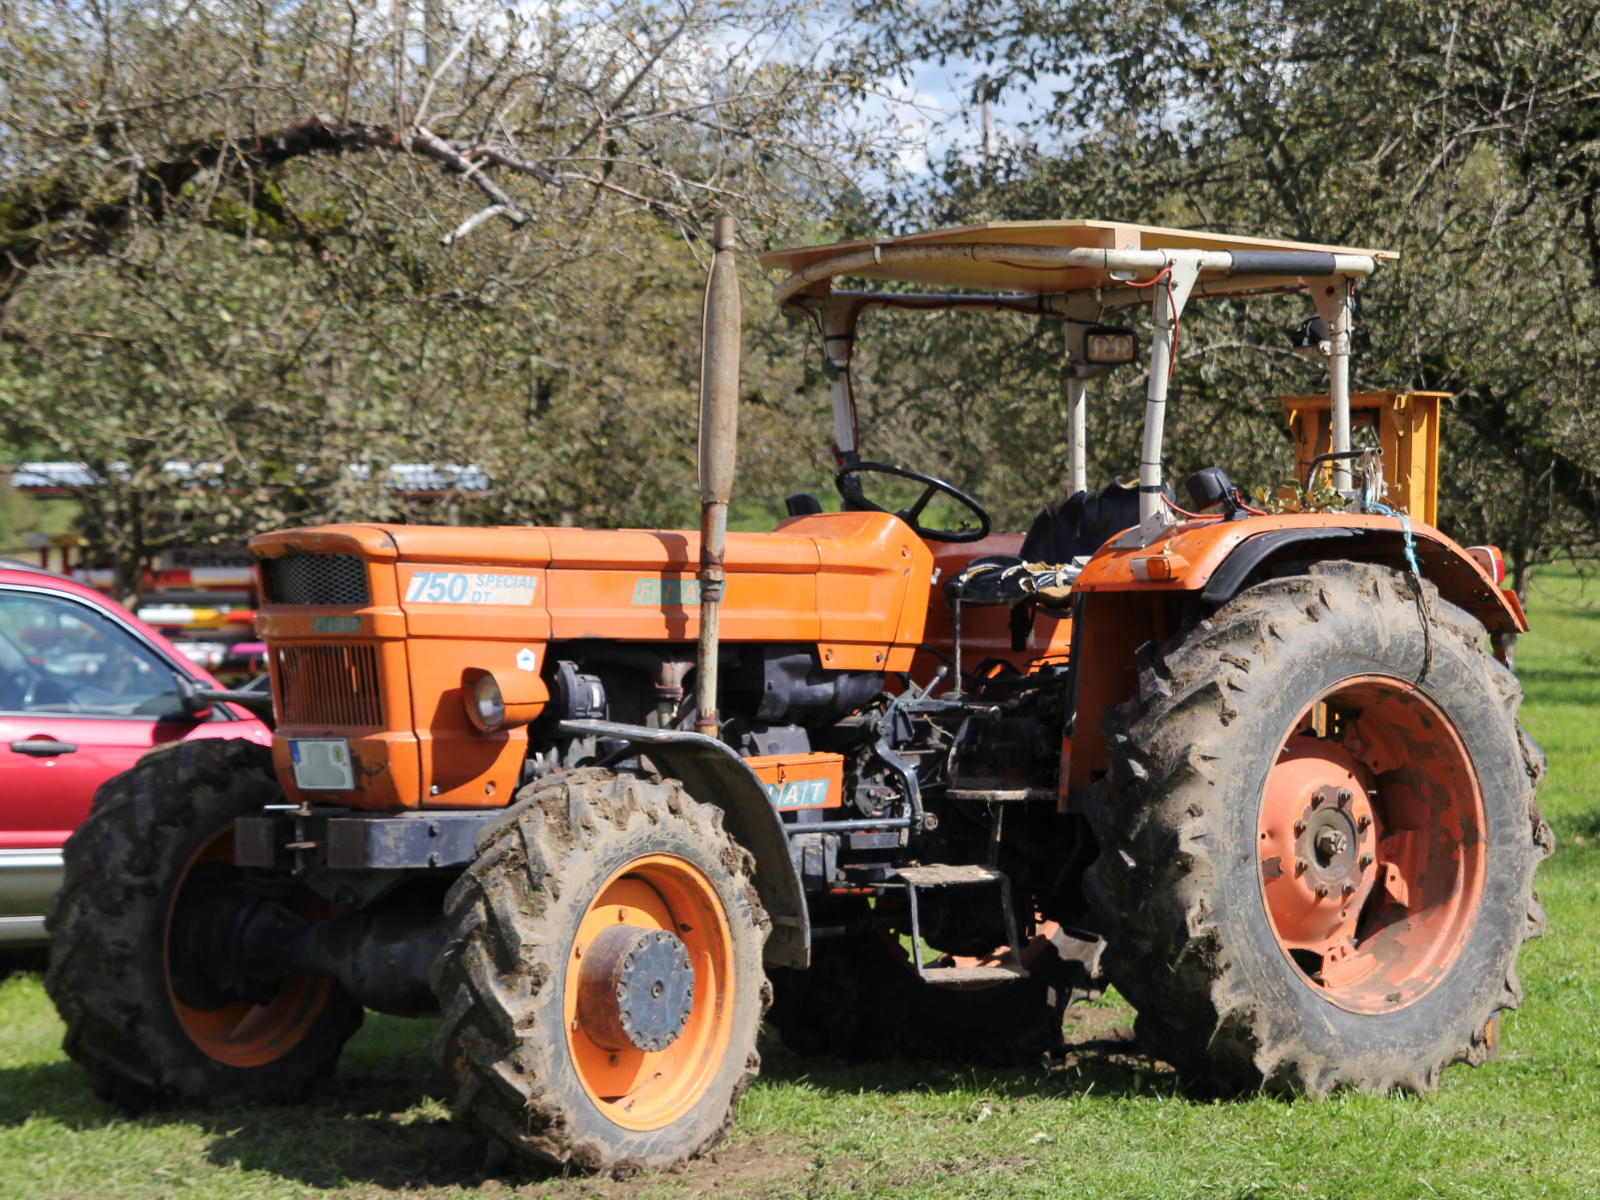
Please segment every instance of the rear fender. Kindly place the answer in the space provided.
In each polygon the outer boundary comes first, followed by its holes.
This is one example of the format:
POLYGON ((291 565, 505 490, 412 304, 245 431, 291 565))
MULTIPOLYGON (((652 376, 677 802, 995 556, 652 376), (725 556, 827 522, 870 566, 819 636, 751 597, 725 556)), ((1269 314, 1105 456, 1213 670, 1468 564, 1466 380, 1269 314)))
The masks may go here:
POLYGON ((809 965, 809 918, 802 884, 789 853, 788 839, 780 818, 758 777, 732 747, 714 738, 692 732, 650 728, 610 722, 573 720, 560 722, 560 731, 573 736, 624 739, 651 759, 666 776, 679 780, 694 798, 723 810, 725 828, 756 860, 754 884, 773 926, 763 954, 767 965, 800 968, 809 965))
MULTIPOLYGON (((1106 710, 1131 698, 1138 690, 1137 652, 1144 643, 1164 641, 1179 630, 1185 609, 1197 598, 1216 609, 1239 593, 1258 567, 1274 558, 1369 561, 1407 570, 1404 529, 1397 518, 1350 514, 1330 515, 1287 514, 1236 521, 1190 521, 1173 527, 1166 538, 1141 547, 1137 528, 1112 540, 1093 557, 1074 584, 1078 617, 1075 621, 1076 701, 1072 719, 1068 771, 1068 807, 1109 768, 1101 721, 1106 710)), ((1412 520, 1410 526, 1419 567, 1444 598, 1476 617, 1495 639, 1529 628, 1513 591, 1502 590, 1460 545, 1430 526, 1412 520)))
MULTIPOLYGON (((1378 561, 1406 570, 1405 535, 1399 518, 1357 514, 1284 514, 1237 521, 1190 521, 1173 527, 1166 538, 1141 547, 1137 528, 1112 540, 1095 555, 1075 583, 1075 593, 1122 592, 1199 592, 1205 601, 1220 605, 1237 593, 1256 566, 1293 546, 1297 557, 1378 561)), ((1460 545, 1431 526, 1411 520, 1410 528, 1421 573, 1437 586, 1442 597, 1475 616, 1493 636, 1527 631, 1527 622, 1513 593, 1501 589, 1460 545)))

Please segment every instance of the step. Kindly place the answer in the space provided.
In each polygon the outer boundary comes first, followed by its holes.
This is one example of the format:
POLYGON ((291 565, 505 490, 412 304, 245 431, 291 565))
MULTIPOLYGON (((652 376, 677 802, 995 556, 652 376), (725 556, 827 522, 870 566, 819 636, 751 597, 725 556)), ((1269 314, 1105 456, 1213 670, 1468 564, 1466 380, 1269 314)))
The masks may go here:
POLYGON ((1054 788, 1002 789, 948 788, 941 793, 950 800, 984 803, 1029 803, 1058 800, 1059 792, 1054 788))
POLYGON ((977 865, 956 865, 938 864, 926 866, 901 868, 894 873, 895 878, 919 888, 970 885, 1001 882, 1006 877, 1000 872, 977 865))
POLYGON ((923 969, 922 976, 925 982, 940 985, 1013 982, 1028 977, 1026 968, 1007 966, 980 966, 976 967, 928 967, 923 969))

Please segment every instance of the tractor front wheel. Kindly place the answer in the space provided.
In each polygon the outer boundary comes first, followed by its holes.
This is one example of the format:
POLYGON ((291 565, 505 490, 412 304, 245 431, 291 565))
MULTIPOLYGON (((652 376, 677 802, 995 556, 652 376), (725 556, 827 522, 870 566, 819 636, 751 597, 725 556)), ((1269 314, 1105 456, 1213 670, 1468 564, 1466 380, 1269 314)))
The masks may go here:
MULTIPOLYGON (((333 1067, 344 1043, 362 1024, 362 1008, 332 979, 298 972, 268 984, 218 983, 184 929, 207 910, 218 891, 245 878, 233 862, 232 822, 283 800, 267 749, 243 740, 197 739, 157 749, 100 788, 90 816, 65 845, 65 879, 48 916, 53 948, 45 985, 66 1026, 64 1049, 89 1072, 96 1094, 134 1110, 170 1103, 211 1107, 298 1100, 333 1067)), ((308 917, 326 915, 314 894, 281 880, 280 900, 308 917)))
POLYGON ((1112 770, 1095 791, 1089 810, 1102 851, 1085 884, 1108 938, 1110 977, 1137 1010, 1140 1040, 1184 1071, 1221 1086, 1323 1094, 1333 1088, 1431 1090, 1448 1064, 1485 1060, 1492 1015, 1522 999, 1514 964, 1523 941, 1544 929, 1533 874, 1552 843, 1532 796, 1544 763, 1514 717, 1522 694, 1511 673, 1484 653, 1484 628, 1427 586, 1420 604, 1410 578, 1389 568, 1334 562, 1251 588, 1171 644, 1141 651, 1139 697, 1105 715, 1112 770))
POLYGON ((769 995, 761 961, 768 923, 751 881, 752 859, 722 830, 720 810, 693 800, 679 784, 583 768, 546 778, 524 789, 514 807, 479 838, 479 856, 446 898, 451 937, 431 977, 445 1014, 434 1052, 456 1087, 455 1116, 495 1146, 533 1160, 600 1171, 673 1166, 723 1139, 742 1091, 760 1070, 755 1040, 769 995))

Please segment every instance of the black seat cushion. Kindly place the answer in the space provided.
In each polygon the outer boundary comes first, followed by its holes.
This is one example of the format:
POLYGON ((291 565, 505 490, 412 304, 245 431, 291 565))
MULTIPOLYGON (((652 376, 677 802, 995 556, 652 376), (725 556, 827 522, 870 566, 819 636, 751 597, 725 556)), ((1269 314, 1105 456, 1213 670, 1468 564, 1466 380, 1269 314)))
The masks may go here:
MULTIPOLYGON (((1047 504, 1034 519, 1022 545, 1020 557, 1025 562, 1070 563, 1076 558, 1092 556, 1102 545, 1122 531, 1139 524, 1139 495, 1138 490, 1113 483, 1097 491, 1077 493, 1063 500, 1047 504)), ((1176 499, 1170 488, 1163 487, 1163 495, 1176 499)))

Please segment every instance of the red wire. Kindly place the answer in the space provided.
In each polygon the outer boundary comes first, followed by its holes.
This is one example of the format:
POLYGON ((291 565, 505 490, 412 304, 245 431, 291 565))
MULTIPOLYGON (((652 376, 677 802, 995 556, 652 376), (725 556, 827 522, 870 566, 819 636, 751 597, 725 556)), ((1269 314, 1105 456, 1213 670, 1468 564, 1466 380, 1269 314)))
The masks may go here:
MULTIPOLYGON (((1167 505, 1176 512, 1183 516, 1196 520, 1211 519, 1222 519, 1222 514, 1194 513, 1182 508, 1171 499, 1163 496, 1167 505)), ((1255 508, 1244 502, 1239 492, 1235 489, 1235 499, 1243 510, 1254 515, 1269 515, 1263 510, 1255 508)))
POLYGON ((1221 514, 1208 514, 1194 513, 1182 508, 1173 500, 1163 495, 1163 499, 1170 508, 1184 517, 1197 520, 1212 519, 1221 519, 1221 514))
POLYGON ((1165 281, 1169 304, 1169 310, 1173 310, 1173 336, 1171 352, 1169 359, 1167 381, 1170 385, 1174 373, 1180 339, 1180 321, 1173 304, 1172 284, 1171 279, 1172 271, 1170 265, 1148 282, 1126 281, 1128 286, 1136 288, 1152 287, 1165 281))

